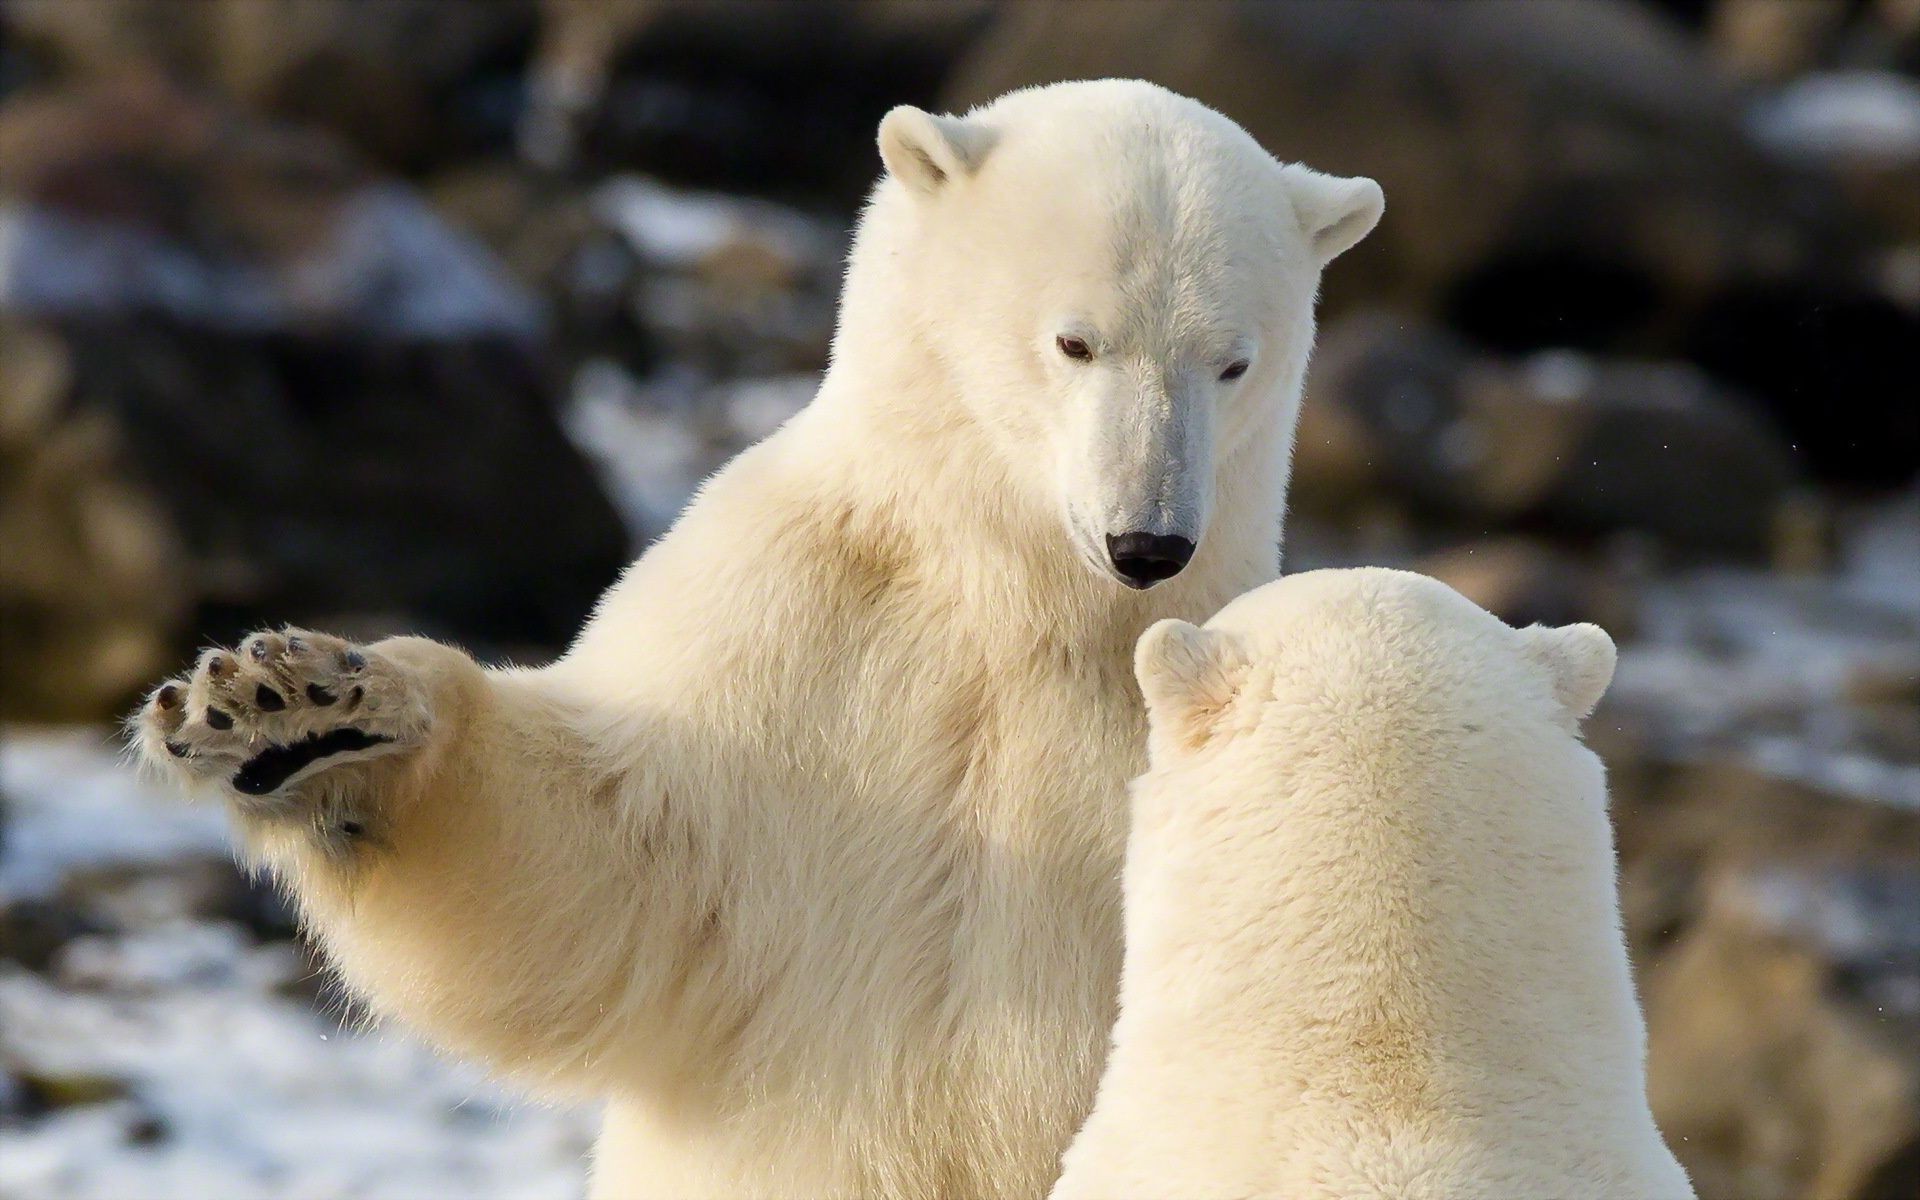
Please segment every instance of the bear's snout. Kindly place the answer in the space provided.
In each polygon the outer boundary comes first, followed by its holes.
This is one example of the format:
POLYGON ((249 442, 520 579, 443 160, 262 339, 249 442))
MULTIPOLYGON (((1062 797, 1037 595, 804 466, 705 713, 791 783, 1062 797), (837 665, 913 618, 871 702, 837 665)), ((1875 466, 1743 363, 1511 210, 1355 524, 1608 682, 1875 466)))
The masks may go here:
POLYGON ((1189 562, 1197 545, 1187 537, 1137 532, 1107 536, 1107 549, 1115 571, 1128 586, 1138 589, 1146 589, 1179 573, 1189 562))

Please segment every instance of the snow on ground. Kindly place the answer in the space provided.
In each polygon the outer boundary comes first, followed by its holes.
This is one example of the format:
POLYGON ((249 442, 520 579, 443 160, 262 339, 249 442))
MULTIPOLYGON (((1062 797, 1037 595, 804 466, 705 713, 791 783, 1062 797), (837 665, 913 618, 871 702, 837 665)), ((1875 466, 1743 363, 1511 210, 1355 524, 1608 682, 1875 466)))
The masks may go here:
MULTIPOLYGON (((272 1196, 290 1200, 375 1200, 483 1195, 521 1200, 557 1200, 582 1194, 593 1115, 529 1101, 396 1031, 345 1031, 307 997, 304 959, 290 942, 258 942, 238 924, 173 913, 144 926, 77 938, 63 947, 44 974, 0 960, 0 1066, 0 1196, 63 1200, 220 1200, 272 1196)), ((52 895, 73 870, 155 867, 225 852, 218 810, 190 808, 159 795, 123 768, 104 733, 10 734, 0 746, 0 790, 11 806, 0 870, 0 898, 52 895)))

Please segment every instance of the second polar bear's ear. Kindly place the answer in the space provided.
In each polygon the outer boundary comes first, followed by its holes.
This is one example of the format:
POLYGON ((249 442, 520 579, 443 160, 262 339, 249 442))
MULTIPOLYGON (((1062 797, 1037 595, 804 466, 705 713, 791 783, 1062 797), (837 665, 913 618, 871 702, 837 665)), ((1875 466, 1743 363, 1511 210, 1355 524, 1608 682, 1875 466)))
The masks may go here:
POLYGON ((1284 166, 1296 211, 1318 261, 1323 267, 1364 238, 1377 224, 1384 212, 1384 194, 1373 179, 1361 177, 1347 178, 1325 174, 1295 163, 1284 166))
POLYGON ((1560 627, 1534 626, 1518 631, 1523 652, 1546 672, 1556 698, 1576 722, 1591 714, 1612 680, 1617 660, 1616 647, 1609 635, 1597 625, 1583 623, 1560 627))
POLYGON ((1135 672, 1156 729, 1165 729, 1191 748, 1207 741, 1215 720, 1231 701, 1243 677, 1246 660, 1239 644, 1230 634, 1202 629, 1179 619, 1162 619, 1149 628, 1136 643, 1135 672))
POLYGON ((991 132, 965 119, 931 114, 910 105, 893 108, 882 120, 878 133, 879 150, 888 173, 919 195, 932 195, 954 179, 966 177, 978 169, 992 143, 991 132))

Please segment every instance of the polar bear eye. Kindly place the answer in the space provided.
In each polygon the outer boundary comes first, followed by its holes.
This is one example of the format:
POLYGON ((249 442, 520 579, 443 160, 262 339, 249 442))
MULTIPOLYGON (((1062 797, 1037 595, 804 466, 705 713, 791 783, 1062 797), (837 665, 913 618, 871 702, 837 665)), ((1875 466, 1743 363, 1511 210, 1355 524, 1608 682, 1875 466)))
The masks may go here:
POLYGON ((1056 340, 1056 344, 1061 353, 1070 359, 1080 362, 1087 362, 1093 359, 1093 350, 1083 338, 1061 334, 1056 340))
POLYGON ((1247 359, 1239 359, 1230 364, 1221 372, 1219 379, 1224 382, 1230 382, 1238 379, 1245 375, 1251 365, 1247 359))

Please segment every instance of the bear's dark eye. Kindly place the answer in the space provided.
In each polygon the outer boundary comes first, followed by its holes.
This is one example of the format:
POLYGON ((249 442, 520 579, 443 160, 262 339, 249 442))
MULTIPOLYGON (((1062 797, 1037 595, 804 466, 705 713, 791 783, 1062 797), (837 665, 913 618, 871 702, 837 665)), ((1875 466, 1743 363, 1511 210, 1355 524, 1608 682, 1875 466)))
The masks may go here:
POLYGON ((1070 359, 1080 362, 1092 361, 1093 351, 1087 342, 1082 338, 1066 335, 1062 335, 1056 338, 1056 344, 1061 353, 1070 359))
POLYGON ((1228 382, 1239 379, 1248 371, 1250 364, 1248 360, 1242 359, 1229 364, 1221 373, 1219 377, 1221 381, 1228 382))

